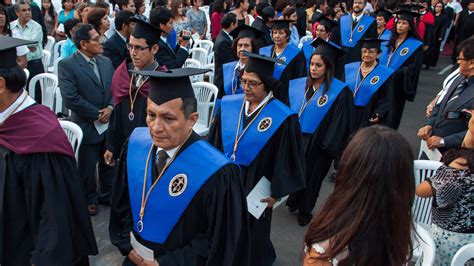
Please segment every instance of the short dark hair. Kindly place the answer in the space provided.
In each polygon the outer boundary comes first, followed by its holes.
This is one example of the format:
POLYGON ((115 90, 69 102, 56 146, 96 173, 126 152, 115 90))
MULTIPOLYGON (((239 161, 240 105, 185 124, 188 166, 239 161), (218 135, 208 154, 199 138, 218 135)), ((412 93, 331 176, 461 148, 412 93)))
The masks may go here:
POLYGON ((81 26, 76 29, 73 35, 73 39, 74 43, 79 51, 80 49, 80 42, 83 41, 91 40, 90 31, 95 30, 93 26, 89 24, 82 24, 81 26))
POLYGON ((108 10, 109 10, 109 6, 110 7, 108 3, 103 1, 97 1, 95 5, 92 7, 98 8, 102 8, 108 10))
POLYGON ((119 8, 119 10, 123 10, 122 7, 122 6, 126 5, 124 6, 127 6, 129 2, 129 0, 117 0, 116 3, 116 4, 119 8))
POLYGON ((150 15, 150 23, 156 27, 160 27, 161 24, 166 25, 173 17, 172 11, 165 7, 158 7, 151 10, 150 15))
POLYGON ((257 2, 256 9, 257 13, 260 17, 262 14, 262 12, 265 7, 269 6, 268 2, 259 2, 258 4, 257 2))
POLYGON ((21 91, 22 89, 26 84, 26 75, 22 68, 18 66, 8 69, 0 69, 0 77, 4 78, 5 80, 5 84, 8 90, 11 92, 15 93, 21 91))
POLYGON ((472 37, 465 40, 460 43, 458 48, 459 54, 462 50, 464 58, 469 60, 474 59, 474 38, 472 37))
POLYGON ((117 31, 123 30, 122 29, 124 24, 128 25, 130 21, 130 17, 131 18, 135 15, 133 12, 126 10, 121 10, 116 14, 114 22, 117 31))
POLYGON ((474 149, 464 148, 455 148, 447 151, 442 157, 441 161, 446 165, 448 165, 453 161, 458 158, 462 158, 466 160, 470 171, 474 171, 474 149))
POLYGON ((101 24, 102 24, 102 18, 107 15, 107 10, 103 8, 95 7, 88 13, 87 18, 88 23, 90 24, 99 32, 101 24))
POLYGON ((72 18, 74 19, 68 19, 64 24, 65 34, 68 36, 66 37, 72 38, 71 30, 80 22, 78 19, 72 18))
POLYGON ((185 97, 180 99, 182 99, 182 102, 181 109, 184 114, 185 118, 188 119, 192 113, 197 112, 197 99, 194 97, 185 97))
POLYGON ((229 28, 233 23, 236 23, 237 17, 234 13, 230 12, 226 14, 222 17, 221 24, 222 28, 225 29, 229 28))
POLYGON ((324 0, 316 0, 314 4, 315 4, 315 9, 319 9, 321 6, 322 5, 323 5, 328 1, 324 0))

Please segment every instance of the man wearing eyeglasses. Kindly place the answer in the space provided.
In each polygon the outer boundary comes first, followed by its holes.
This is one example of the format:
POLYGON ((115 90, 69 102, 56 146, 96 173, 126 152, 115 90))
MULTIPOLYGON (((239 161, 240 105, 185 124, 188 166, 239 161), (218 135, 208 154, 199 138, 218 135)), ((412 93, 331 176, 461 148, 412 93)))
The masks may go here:
POLYGON ((105 204, 109 204, 113 177, 113 168, 105 164, 102 158, 105 151, 105 132, 113 107, 113 100, 110 88, 114 71, 111 61, 106 57, 102 56, 103 46, 99 34, 90 24, 83 24, 74 33, 74 41, 78 51, 68 58, 61 60, 58 67, 59 85, 61 93, 66 105, 72 112, 71 120, 80 126, 83 132, 83 138, 79 153, 78 163, 79 175, 83 184, 82 188, 87 198, 88 208, 91 215, 97 214, 97 205, 99 200, 105 204), (96 169, 98 163, 100 186, 100 199, 97 192, 96 169))
POLYGON ((161 34, 161 30, 146 22, 136 18, 132 18, 131 22, 136 23, 129 40, 126 46, 130 53, 131 60, 124 60, 118 67, 113 76, 111 88, 114 100, 114 110, 111 115, 107 134, 107 150, 104 156, 105 162, 112 167, 119 155, 122 146, 136 127, 146 127, 146 115, 147 99, 150 88, 149 78, 129 72, 132 70, 153 71, 158 70, 165 70, 165 68, 159 66, 158 62, 154 58, 159 49, 158 42, 161 34))

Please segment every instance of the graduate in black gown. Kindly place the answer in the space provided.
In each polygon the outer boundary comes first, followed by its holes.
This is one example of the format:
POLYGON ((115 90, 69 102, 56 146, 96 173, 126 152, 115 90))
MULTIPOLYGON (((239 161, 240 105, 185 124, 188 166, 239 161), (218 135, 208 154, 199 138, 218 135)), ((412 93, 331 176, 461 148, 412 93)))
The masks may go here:
POLYGON ((31 42, 3 36, 0 39, 0 195, 0 265, 10 266, 23 265, 89 265, 88 255, 96 255, 98 251, 85 199, 82 193, 73 150, 54 113, 44 106, 37 104, 23 89, 26 82, 26 75, 16 62, 16 46, 31 44, 31 42))
POLYGON ((118 177, 115 181, 112 200, 109 229, 111 241, 125 257, 124 265, 133 265, 145 262, 150 265, 249 265, 249 228, 245 193, 240 178, 238 167, 216 149, 201 139, 192 129, 198 118, 197 102, 188 76, 202 74, 207 70, 186 68, 187 69, 174 69, 166 72, 152 71, 136 71, 135 73, 144 76, 150 76, 151 88, 147 102, 147 127, 135 128, 121 154, 118 166, 118 177), (153 251, 153 258, 148 258, 139 252, 138 246, 144 246, 153 251))
POLYGON ((410 101, 414 101, 417 89, 419 76, 423 61, 423 44, 418 38, 415 26, 415 17, 419 15, 414 12, 406 10, 399 10, 397 13, 397 22, 391 31, 392 35, 388 43, 381 46, 382 50, 379 60, 379 64, 385 66, 392 68, 395 72, 392 79, 390 93, 392 97, 390 106, 388 116, 384 124, 394 129, 398 129, 403 113, 406 100, 410 101))
POLYGON ((114 160, 118 158, 123 145, 130 135, 134 128, 146 126, 146 102, 150 88, 150 83, 147 78, 130 72, 130 70, 145 70, 149 71, 158 70, 164 70, 164 68, 159 67, 158 62, 154 59, 159 48, 157 43, 160 37, 161 30, 146 22, 139 19, 134 18, 130 20, 136 23, 127 46, 130 51, 131 61, 124 60, 118 67, 115 72, 112 81, 111 88, 114 99, 114 109, 111 115, 107 132, 107 150, 105 154, 105 161, 110 165, 114 165, 114 160))
POLYGON ((391 101, 390 87, 391 83, 391 79, 394 72, 391 68, 382 65, 377 62, 377 58, 381 55, 381 40, 377 38, 368 38, 360 40, 362 44, 361 53, 362 61, 345 65, 345 81, 348 85, 353 93, 355 109, 354 116, 354 129, 370 126, 376 124, 385 124, 388 114, 391 101))
POLYGON ((333 160, 338 158, 344 147, 346 141, 352 131, 351 117, 354 111, 352 92, 346 84, 334 77, 334 61, 343 54, 341 48, 332 43, 318 38, 311 43, 316 49, 310 59, 309 76, 290 81, 290 106, 298 115, 303 134, 305 149, 306 179, 306 188, 290 195, 287 203, 290 211, 298 210, 297 221, 303 227, 311 221, 312 216, 311 212, 316 203, 322 183, 330 168, 333 160))
POLYGON ((291 20, 275 20, 272 29, 272 37, 275 45, 272 45, 260 48, 259 54, 263 55, 284 61, 287 64, 280 64, 276 63, 273 72, 273 77, 281 82, 282 86, 277 90, 272 88, 275 97, 284 103, 288 105, 288 86, 290 80, 306 76, 307 72, 306 67, 306 59, 303 52, 296 46, 289 43, 291 33, 289 26, 291 20))
POLYGON ((437 2, 434 7, 434 18, 433 41, 433 45, 429 51, 425 51, 424 56, 424 63, 429 67, 436 67, 438 59, 439 59, 441 44, 448 29, 450 25, 451 21, 449 21, 448 17, 444 9, 444 2, 437 2))
MULTIPOLYGON (((331 39, 332 33, 334 28, 338 26, 337 22, 330 18, 325 17, 321 16, 317 22, 319 23, 316 27, 315 34, 315 38, 320 38, 326 41, 330 41, 331 39)), ((315 49, 312 44, 312 42, 307 42, 305 43, 304 43, 301 49, 303 50, 306 60, 306 68, 309 69, 310 61, 315 49)))
POLYGON ((271 197, 260 200, 269 204, 259 219, 250 214, 251 234, 251 265, 271 265, 277 256, 270 238, 272 211, 272 207, 277 200, 289 194, 304 188, 304 154, 302 137, 297 115, 289 108, 273 96, 272 90, 278 86, 278 82, 272 76, 275 59, 254 54, 246 53, 250 58, 244 70, 241 81, 244 87, 244 94, 226 96, 222 98, 221 110, 217 115, 211 127, 209 135, 209 142, 225 153, 226 157, 236 162, 240 166, 242 179, 247 195, 262 178, 266 177, 270 182, 271 197))
POLYGON ((386 28, 387 23, 393 18, 393 12, 387 9, 383 8, 377 11, 375 16, 377 27, 377 35, 379 39, 387 41, 390 39, 391 35, 391 31, 386 28))

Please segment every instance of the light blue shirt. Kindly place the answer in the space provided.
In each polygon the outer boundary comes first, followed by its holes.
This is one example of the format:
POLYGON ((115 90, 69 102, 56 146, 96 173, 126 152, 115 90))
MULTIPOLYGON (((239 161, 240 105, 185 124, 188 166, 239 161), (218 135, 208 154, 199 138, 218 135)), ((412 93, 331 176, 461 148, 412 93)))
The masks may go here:
POLYGON ((66 58, 70 56, 76 52, 77 50, 77 48, 72 40, 68 37, 66 40, 66 41, 61 47, 61 49, 60 54, 61 58, 66 58))

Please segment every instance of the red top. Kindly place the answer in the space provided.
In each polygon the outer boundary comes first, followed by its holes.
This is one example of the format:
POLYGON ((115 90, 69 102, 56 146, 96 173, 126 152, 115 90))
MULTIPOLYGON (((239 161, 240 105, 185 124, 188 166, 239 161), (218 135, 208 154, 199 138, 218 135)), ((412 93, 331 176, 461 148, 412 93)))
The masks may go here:
POLYGON ((218 35, 222 28, 221 23, 221 22, 223 15, 222 13, 214 12, 213 11, 211 18, 211 39, 214 40, 216 39, 218 35))

